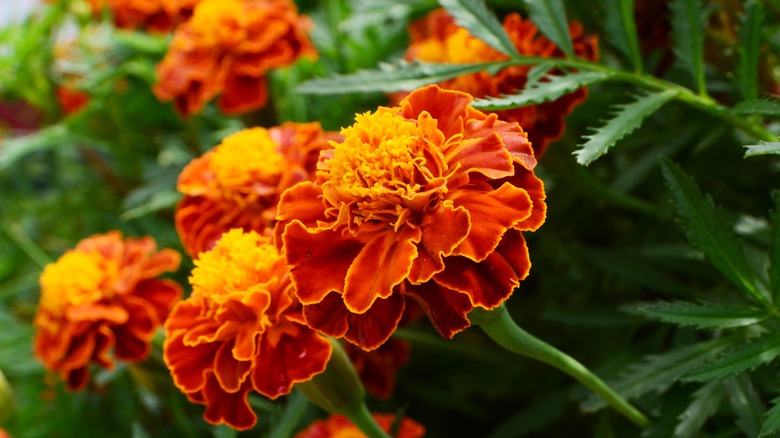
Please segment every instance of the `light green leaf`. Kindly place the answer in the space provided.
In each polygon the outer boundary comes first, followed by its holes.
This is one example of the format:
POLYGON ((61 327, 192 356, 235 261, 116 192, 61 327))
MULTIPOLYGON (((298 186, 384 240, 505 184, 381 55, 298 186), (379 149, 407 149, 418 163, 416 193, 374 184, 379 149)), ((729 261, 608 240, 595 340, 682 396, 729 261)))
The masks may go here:
POLYGON ((496 72, 510 64, 505 62, 482 63, 476 64, 436 64, 415 62, 411 63, 403 61, 397 64, 383 64, 376 70, 366 70, 347 75, 339 75, 328 78, 315 79, 307 81, 297 87, 297 91, 304 94, 335 94, 381 92, 409 91, 428 84, 440 82, 455 77, 487 70, 496 72))
POLYGON ((304 416, 311 405, 306 397, 302 395, 299 391, 293 390, 290 394, 283 412, 279 421, 273 428, 269 438, 283 438, 292 436, 304 416))
POLYGON ((780 353, 780 334, 771 334, 749 343, 738 343, 736 347, 711 361, 688 371, 682 379, 686 381, 705 381, 715 379, 721 379, 748 370, 752 370, 758 366, 773 361, 780 353))
POLYGON ((711 199, 703 195, 697 185, 681 168, 666 157, 661 158, 662 171, 675 202, 678 213, 681 217, 689 241, 704 254, 714 267, 730 281, 759 302, 766 304, 768 300, 758 290, 752 280, 752 275, 740 243, 732 232, 732 228, 721 211, 715 207, 711 199))
POLYGON ((628 312, 642 315, 648 318, 686 326, 693 326, 701 328, 726 328, 747 326, 760 322, 769 316, 766 310, 707 302, 694 303, 686 302, 658 302, 656 303, 642 303, 622 308, 628 312))
POLYGON ((705 13, 702 9, 701 0, 672 0, 670 7, 672 14, 672 35, 674 43, 674 50, 678 61, 689 71, 700 94, 706 94, 706 87, 704 79, 704 67, 703 46, 705 13))
POLYGON ((685 438, 697 436, 705 421, 716 412, 723 398, 723 388, 719 381, 712 381, 704 385, 693 394, 693 400, 688 407, 679 417, 679 422, 673 434, 677 438, 685 438))
POLYGON ((761 416, 765 409, 761 400, 757 393, 749 375, 743 374, 732 378, 726 379, 723 384, 727 392, 731 406, 736 414, 738 419, 737 424, 747 437, 754 437, 759 435, 761 427, 761 416))
POLYGON ((559 47, 567 57, 572 58, 575 56, 566 15, 566 11, 561 0, 525 0, 528 8, 531 21, 538 26, 539 30, 559 47))
POLYGON ((754 99, 741 102, 734 107, 730 112, 739 115, 752 115, 756 114, 774 116, 780 116, 780 99, 772 98, 766 98, 762 99, 754 99))
POLYGON ((743 97, 747 99, 754 99, 758 94, 758 73, 761 55, 762 37, 762 25, 766 14, 766 10, 760 1, 750 0, 745 3, 744 17, 742 21, 739 36, 739 44, 737 47, 739 54, 739 62, 737 66, 737 74, 739 87, 743 97))
POLYGON ((746 145, 747 150, 746 151, 744 157, 750 157, 759 155, 776 154, 780 154, 780 142, 770 142, 760 141, 758 145, 746 145))
POLYGON ((765 419, 761 427, 760 434, 759 436, 762 437, 770 435, 775 433, 780 432, 780 398, 776 398, 771 402, 775 405, 764 414, 765 419))
MULTIPOLYGON (((636 398, 653 391, 659 393, 664 392, 684 374, 691 369, 698 366, 720 352, 731 343, 731 339, 721 338, 716 340, 680 347, 662 354, 645 356, 640 362, 627 367, 616 381, 608 382, 613 389, 626 398, 636 398)), ((593 395, 579 405, 585 411, 593 411, 605 407, 606 403, 600 397, 593 395)))
POLYGON ((439 0, 440 3, 455 20, 457 24, 468 30, 471 35, 483 41, 495 49, 511 57, 520 57, 514 44, 506 33, 501 23, 497 20, 495 16, 487 7, 483 0, 439 0))
POLYGON ((630 61, 636 71, 642 71, 642 58, 638 40, 636 25, 634 18, 634 0, 603 0, 603 4, 606 17, 605 27, 607 32, 607 36, 612 44, 622 52, 630 61))
POLYGON ((613 118, 607 121, 605 125, 595 130, 593 134, 584 136, 587 140, 574 154, 577 158, 577 162, 584 165, 588 165, 602 155, 618 141, 638 128, 644 120, 655 112, 664 104, 676 96, 676 92, 671 90, 637 97, 635 102, 615 106, 612 112, 613 118))
POLYGON ((519 93, 512 95, 504 95, 500 97, 490 97, 483 99, 475 99, 472 105, 476 108, 491 111, 508 109, 553 101, 564 95, 575 91, 585 86, 609 79, 612 75, 608 73, 598 72, 579 72, 565 75, 547 75, 545 79, 534 82, 519 93))
POLYGON ((527 78, 526 87, 529 87, 533 84, 541 79, 547 75, 547 73, 555 67, 555 63, 550 61, 546 61, 533 67, 528 71, 527 78))

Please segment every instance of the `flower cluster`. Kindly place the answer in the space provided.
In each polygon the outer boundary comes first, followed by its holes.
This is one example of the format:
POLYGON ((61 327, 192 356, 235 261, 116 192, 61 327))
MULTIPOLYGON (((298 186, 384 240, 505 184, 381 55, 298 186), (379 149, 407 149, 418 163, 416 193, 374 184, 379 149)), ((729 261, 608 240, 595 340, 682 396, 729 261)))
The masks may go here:
POLYGON ((142 28, 148 30, 158 32, 167 32, 188 18, 192 13, 194 8, 202 0, 89 0, 90 5, 96 14, 107 8, 113 15, 114 24, 119 28, 130 29, 142 28))
POLYGON ((96 235, 83 240, 76 247, 45 268, 40 278, 41 296, 34 324, 36 329, 35 354, 49 370, 59 373, 72 391, 82 389, 89 382, 89 364, 94 363, 107 368, 113 368, 114 358, 127 362, 144 360, 150 352, 150 342, 156 328, 162 325, 172 307, 181 297, 181 287, 171 280, 154 278, 161 273, 178 269, 180 257, 177 252, 167 249, 156 251, 156 243, 149 237, 123 240, 119 231, 102 235, 96 235))
POLYGON ((525 133, 517 123, 507 123, 470 107, 472 97, 462 92, 444 90, 434 85, 414 91, 395 108, 380 107, 376 112, 358 115, 355 124, 342 130, 344 141, 321 153, 316 182, 300 182, 283 193, 278 207, 278 228, 295 290, 308 325, 323 333, 347 340, 369 351, 382 345, 397 327, 409 297, 419 302, 440 334, 448 338, 470 325, 467 314, 476 307, 492 309, 504 302, 529 272, 530 262, 522 232, 536 230, 544 221, 546 208, 542 181, 532 173, 537 161, 525 133))
POLYGON ((301 322, 300 308, 294 298, 285 260, 268 237, 236 229, 225 233, 213 249, 200 255, 190 279, 193 289, 191 297, 176 305, 165 325, 164 359, 173 376, 175 385, 192 401, 207 406, 203 417, 212 424, 225 423, 237 429, 250 429, 258 420, 248 404, 247 395, 252 389, 272 399, 288 393, 294 383, 307 380, 324 370, 331 354, 331 344, 301 322))
POLYGON ((286 123, 281 126, 268 129, 260 128, 246 129, 224 139, 222 143, 211 151, 191 162, 180 174, 177 189, 185 195, 176 208, 175 224, 186 251, 194 257, 201 252, 209 250, 225 231, 235 228, 257 231, 262 234, 270 234, 276 217, 276 206, 282 192, 296 183, 313 179, 320 151, 331 147, 326 139, 334 139, 338 136, 323 131, 318 123, 286 123))
MULTIPOLYGON (((332 415, 325 419, 315 421, 302 431, 295 435, 295 438, 365 438, 364 434, 345 417, 341 415, 332 415)), ((398 422, 397 429, 396 438, 422 438, 425 434, 425 428, 416 422, 408 418, 403 418, 398 422)), ((394 426, 397 420, 395 415, 389 414, 373 414, 373 417, 381 428, 386 432, 390 433, 394 426)))
POLYGON ((309 25, 308 20, 298 15, 294 4, 288 0, 203 0, 196 7, 191 19, 177 28, 167 55, 157 67, 158 81, 153 88, 155 93, 161 101, 174 100, 176 108, 185 116, 199 112, 208 101, 220 94, 218 105, 225 114, 235 114, 263 107, 267 100, 266 74, 269 70, 289 65, 303 55, 314 55, 314 50, 306 35, 309 25))
MULTIPOLYGON (((447 12, 441 9, 433 12, 421 20, 412 24, 409 29, 412 41, 406 53, 406 58, 437 63, 476 63, 507 60, 507 56, 469 34, 467 30, 457 25, 447 12)), ((565 117, 586 97, 587 89, 580 89, 551 102, 497 112, 500 120, 519 123, 527 133, 537 157, 541 156, 549 143, 560 138, 565 126, 565 117)), ((513 66, 502 70, 494 76, 485 71, 440 82, 442 87, 466 92, 477 98, 515 93, 526 86, 530 66, 513 66)), ((536 25, 529 20, 524 20, 518 13, 510 13, 504 20, 503 27, 521 55, 547 57, 560 57, 564 54, 555 44, 539 34, 536 25)), ((598 57, 597 37, 585 35, 580 23, 571 23, 569 29, 577 56, 592 60, 598 57)))

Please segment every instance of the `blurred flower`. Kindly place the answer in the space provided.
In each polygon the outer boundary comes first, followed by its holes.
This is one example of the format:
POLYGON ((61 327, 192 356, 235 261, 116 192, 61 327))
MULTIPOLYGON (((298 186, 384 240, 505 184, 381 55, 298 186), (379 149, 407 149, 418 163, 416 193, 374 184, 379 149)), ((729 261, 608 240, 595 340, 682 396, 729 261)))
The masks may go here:
POLYGON ((283 257, 271 243, 271 239, 253 232, 244 233, 237 229, 227 232, 211 251, 202 253, 190 278, 193 289, 192 295, 175 307, 165 325, 164 359, 178 388, 192 401, 207 406, 203 417, 211 424, 223 423, 240 430, 251 428, 258 420, 248 404, 247 395, 252 389, 272 399, 288 393, 294 383, 308 380, 324 370, 331 354, 331 346, 328 341, 301 323, 300 309, 292 294, 292 286, 283 257))
POLYGON ((8 432, 1 428, 0 429, 0 438, 11 438, 11 435, 7 433, 8 432))
MULTIPOLYGON (((457 25, 444 9, 439 9, 411 25, 409 29, 412 41, 406 53, 406 58, 435 63, 477 63, 507 60, 507 56, 470 35, 467 30, 457 25)), ((562 137, 566 117, 587 95, 587 90, 583 88, 551 102, 496 112, 501 120, 519 123, 527 133, 537 158, 543 154, 548 144, 562 137)), ((502 94, 514 94, 525 87, 530 66, 512 66, 504 69, 494 76, 485 71, 455 78, 438 83, 442 87, 466 92, 476 97, 498 96, 502 94)), ((524 20, 518 13, 510 13, 504 20, 503 26, 520 55, 547 57, 564 57, 563 52, 544 36, 538 34, 538 28, 529 20, 524 20)), ((585 35, 580 23, 571 23, 569 29, 577 56, 592 60, 598 59, 597 37, 585 35)), ((405 94, 401 94, 394 97, 397 102, 405 94)))
MULTIPOLYGON (((295 435, 295 438, 365 438, 364 434, 344 416, 340 415, 332 415, 325 419, 315 421, 299 433, 295 435)), ((379 425, 386 433, 392 433, 394 426, 397 426, 397 433, 392 435, 397 438, 422 438, 425 434, 425 428, 416 422, 408 418, 404 418, 396 425, 396 416, 391 414, 373 414, 373 417, 379 425)))
POLYGON ((368 351, 384 343, 395 330, 404 310, 406 297, 417 299, 441 335, 449 338, 470 325, 466 315, 475 307, 493 309, 506 300, 531 268, 522 232, 535 230, 544 222, 545 210, 543 182, 532 173, 537 162, 525 134, 516 123, 505 123, 472 108, 470 95, 429 86, 412 92, 397 108, 380 107, 376 112, 357 115, 355 124, 341 131, 346 140, 321 153, 316 182, 302 182, 283 193, 278 208, 279 228, 292 278, 308 325, 333 337, 342 337, 368 351))
POLYGON ((87 104, 89 100, 89 94, 86 93, 77 89, 64 86, 59 86, 56 90, 56 98, 64 114, 67 115, 77 112, 87 104))
POLYGON ((218 105, 225 114, 235 114, 264 107, 267 99, 266 73, 270 70, 291 64, 302 55, 314 55, 314 50, 306 35, 310 25, 308 20, 298 15, 294 4, 288 0, 203 0, 196 8, 191 20, 177 28, 167 55, 157 67, 158 81, 154 88, 155 95, 162 101, 174 100, 176 108, 185 116, 199 112, 208 101, 220 94, 218 105))
POLYGON ((96 235, 83 240, 72 250, 67 252, 55 262, 46 266, 40 278, 41 296, 34 324, 36 329, 35 354, 49 370, 58 372, 72 391, 82 389, 89 380, 89 363, 95 363, 110 370, 114 364, 114 358, 127 362, 135 362, 145 359, 150 351, 150 342, 156 328, 162 324, 174 303, 181 298, 181 287, 172 280, 154 278, 162 273, 178 269, 180 256, 176 251, 165 249, 158 251, 152 237, 122 239, 121 233, 116 231, 103 235, 96 235))
POLYGON ((392 395, 395 384, 395 375, 408 361, 410 353, 410 344, 406 341, 392 338, 374 350, 366 351, 347 342, 345 349, 351 360, 366 390, 376 398, 387 399, 392 395))
POLYGON ((201 0, 88 0, 94 13, 100 13, 104 8, 108 8, 113 15, 114 22, 117 27, 127 29, 141 28, 152 31, 161 32, 167 32, 190 17, 195 7, 201 0))
POLYGON ((246 231, 254 230, 262 234, 270 234, 275 220, 277 203, 282 192, 296 183, 313 179, 319 152, 330 147, 327 138, 337 138, 334 134, 324 132, 318 123, 286 123, 279 127, 246 129, 224 139, 222 143, 211 151, 192 161, 180 174, 178 188, 185 196, 177 207, 175 218, 176 227, 186 251, 194 258, 199 253, 210 249, 223 233, 233 228, 240 228, 246 231))

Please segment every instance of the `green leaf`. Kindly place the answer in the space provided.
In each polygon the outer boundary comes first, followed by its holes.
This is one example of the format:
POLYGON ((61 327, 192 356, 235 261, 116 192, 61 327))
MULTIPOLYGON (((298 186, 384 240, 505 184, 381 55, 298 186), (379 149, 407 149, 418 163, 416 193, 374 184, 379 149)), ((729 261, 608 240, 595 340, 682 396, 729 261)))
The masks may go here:
POLYGON ((527 78, 526 87, 529 87, 536 82, 540 80, 547 75, 547 73, 555 67, 555 63, 550 61, 546 61, 533 67, 528 71, 527 78))
POLYGON ((777 398, 771 401, 775 405, 764 414, 765 419, 761 427, 759 436, 762 437, 776 433, 780 431, 780 398, 777 398))
POLYGON ((495 49, 511 57, 520 57, 514 44, 509 37, 500 23, 482 0, 439 0, 439 2, 455 20, 457 24, 468 30, 471 35, 483 41, 495 49))
POLYGON ((519 93, 511 95, 504 95, 500 97, 490 97, 483 99, 475 99, 472 105, 476 108, 491 111, 508 109, 554 101, 564 95, 575 91, 585 86, 609 79, 612 75, 608 73, 598 72, 579 72, 565 75, 547 75, 545 79, 534 82, 519 93))
POLYGON ((613 118, 607 121, 605 125, 595 130, 593 134, 584 136, 587 140, 574 154, 577 158, 577 162, 584 165, 588 165, 602 155, 618 141, 638 128, 644 120, 658 110, 662 105, 676 96, 676 91, 668 90, 663 92, 636 97, 637 101, 627 104, 621 104, 614 107, 612 112, 613 118))
POLYGON ((672 15, 671 21, 674 50, 678 61, 689 71, 700 94, 706 95, 706 88, 704 77, 704 66, 703 47, 705 14, 702 8, 700 0, 672 0, 670 7, 672 15))
POLYGON ((758 92, 758 72, 760 63, 762 40, 762 25, 767 12, 761 2, 754 0, 745 2, 744 17, 741 24, 741 28, 739 34, 739 44, 737 47, 739 54, 739 62, 737 66, 737 75, 739 88, 744 98, 749 99, 757 98, 758 92))
POLYGON ((455 77, 474 73, 486 70, 491 71, 497 71, 509 65, 505 62, 499 62, 472 64, 436 64, 415 62, 411 63, 403 61, 397 64, 388 64, 380 65, 380 69, 374 70, 366 70, 347 75, 339 75, 327 78, 309 80, 299 85, 296 89, 299 93, 324 95, 354 93, 383 92, 410 91, 428 84, 440 82, 455 77))
POLYGON ((603 4, 606 17, 605 27, 607 32, 607 36, 612 44, 622 52, 628 58, 636 71, 642 71, 642 58, 638 40, 636 25, 634 18, 634 0, 603 0, 603 4))
POLYGON ((569 59, 575 56, 566 15, 566 11, 561 0, 525 0, 528 7, 529 15, 532 22, 538 26, 539 30, 560 48, 569 59))
POLYGON ((693 394, 693 400, 688 407, 679 417, 679 422, 674 432, 675 438, 685 438, 697 436, 704 422, 716 412, 723 398, 723 388, 719 381, 712 381, 704 385, 693 394))
POLYGON ((765 98, 763 99, 756 99, 744 101, 739 103, 730 111, 732 114, 743 115, 752 115, 756 114, 774 116, 780 116, 780 100, 775 98, 765 98))
POLYGON ((761 416, 765 409, 761 400, 757 393, 749 376, 745 374, 732 378, 726 379, 723 384, 728 394, 730 403, 738 419, 737 424, 748 437, 754 437, 759 435, 761 427, 761 416))
POLYGON ((705 381, 715 379, 721 379, 748 370, 752 370, 758 366, 773 361, 780 353, 780 334, 771 334, 749 343, 737 343, 736 347, 711 361, 688 371, 682 379, 686 381, 705 381))
POLYGON ((766 310, 746 307, 737 307, 718 303, 704 302, 697 303, 683 302, 659 302, 655 303, 640 303, 622 308, 631 313, 639 314, 651 319, 687 326, 694 326, 700 328, 726 328, 747 326, 760 322, 769 316, 766 310))
MULTIPOLYGON (((684 374, 691 369, 698 366, 720 352, 730 344, 731 340, 727 338, 722 338, 716 340, 680 347, 662 354, 645 356, 641 361, 628 367, 616 381, 609 382, 611 387, 626 398, 636 398, 652 391, 659 393, 664 392, 684 374)), ((600 397, 593 395, 579 405, 585 411, 593 411, 605 407, 606 403, 600 397)))
POLYGON ((767 304, 769 300, 759 292, 752 280, 752 275, 740 243, 732 232, 731 226, 721 211, 715 207, 711 199, 703 195, 694 180, 687 176, 683 170, 666 157, 661 158, 662 171, 675 202, 678 213, 681 217, 689 241, 698 249, 702 251, 715 268, 723 274, 726 278, 760 303, 767 304))
POLYGON ((286 405, 279 421, 274 427, 269 438, 283 438, 292 436, 306 412, 311 405, 306 397, 298 391, 294 390, 290 394, 286 405))
POLYGON ((747 150, 746 151, 744 157, 749 157, 761 155, 776 154, 780 154, 780 142, 771 142, 759 141, 759 145, 746 145, 747 150))
POLYGON ((774 292, 774 303, 780 302, 780 192, 776 191, 773 193, 774 207, 774 211, 772 217, 770 246, 769 251, 769 269, 768 273, 770 290, 774 292))

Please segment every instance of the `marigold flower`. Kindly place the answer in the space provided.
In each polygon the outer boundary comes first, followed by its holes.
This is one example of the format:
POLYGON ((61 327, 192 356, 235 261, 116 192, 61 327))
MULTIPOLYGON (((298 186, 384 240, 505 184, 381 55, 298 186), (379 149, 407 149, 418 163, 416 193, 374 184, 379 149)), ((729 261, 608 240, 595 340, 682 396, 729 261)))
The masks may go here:
POLYGON ((127 362, 135 362, 145 359, 150 351, 150 342, 156 328, 162 325, 174 303, 181 298, 181 287, 174 281, 156 278, 161 272, 178 270, 180 255, 176 251, 165 249, 157 251, 155 241, 149 237, 122 240, 121 232, 116 231, 103 235, 96 235, 85 239, 55 262, 46 266, 40 278, 41 296, 34 324, 36 329, 35 354, 47 368, 60 374, 72 391, 82 389, 89 380, 89 364, 94 363, 109 369, 114 366, 114 358, 127 362))
MULTIPOLYGON (((332 415, 325 419, 316 420, 299 433, 295 435, 295 438, 365 438, 365 435, 343 415, 332 415)), ((398 425, 397 434, 392 436, 399 438, 422 438, 425 434, 425 428, 418 423, 408 418, 403 417, 398 425)), ((380 414, 376 413, 372 415, 380 427, 386 432, 391 433, 396 422, 396 416, 392 414, 380 414)))
POLYGON ((77 89, 64 86, 60 86, 56 88, 56 98, 64 114, 69 115, 78 111, 84 107, 89 101, 90 96, 85 92, 77 89))
POLYGON ((269 234, 275 222, 276 208, 280 194, 286 189, 299 182, 314 179, 319 152, 330 147, 326 139, 338 138, 333 134, 324 132, 318 123, 286 123, 279 127, 246 129, 228 137, 216 148, 191 162, 181 173, 177 189, 185 195, 177 207, 175 218, 176 228, 187 252, 194 257, 199 253, 210 249, 223 233, 233 228, 269 234))
POLYGON ((191 20, 177 28, 167 56, 157 67, 158 81, 154 88, 155 95, 162 101, 174 100, 176 108, 186 116, 200 111, 206 102, 219 95, 218 105, 225 114, 235 114, 263 107, 267 102, 266 74, 269 70, 289 65, 303 55, 314 55, 314 50, 306 35, 310 25, 308 20, 298 15, 294 4, 288 0, 203 0, 196 8, 191 20))
POLYGON ((88 0, 94 13, 99 13, 106 7, 112 12, 114 23, 118 28, 131 29, 141 28, 157 32, 167 32, 190 17, 195 7, 202 0, 88 0))
POLYGON ((212 250, 201 255, 190 278, 193 289, 191 297, 176 305, 165 325, 164 360, 171 372, 175 384, 192 401, 207 406, 203 417, 212 424, 225 423, 237 429, 250 429, 258 420, 248 404, 247 395, 252 389, 272 399, 288 393, 294 383, 308 380, 324 370, 331 354, 331 344, 301 322, 300 309, 292 294, 292 286, 284 259, 268 237, 236 229, 225 233, 212 250))
POLYGON ((537 161, 525 134, 518 124, 503 122, 470 107, 472 97, 462 92, 442 90, 434 85, 414 91, 395 108, 380 107, 376 112, 357 115, 355 124, 341 131, 346 140, 321 153, 317 182, 303 182, 287 190, 280 199, 277 219, 291 275, 308 325, 325 334, 343 338, 370 351, 383 343, 395 329, 404 311, 406 296, 418 301, 442 336, 449 337, 469 326, 466 314, 476 307, 493 309, 506 300, 531 268, 522 232, 535 230, 544 222, 545 210, 543 182, 532 173, 537 161))
MULTIPOLYGON (((444 9, 438 9, 409 27, 412 41, 406 53, 406 58, 437 63, 476 63, 507 60, 507 56, 470 35, 467 30, 457 25, 444 9)), ((560 98, 552 102, 497 112, 500 120, 519 123, 527 132, 537 157, 541 156, 549 143, 560 138, 564 129, 566 116, 586 98, 587 90, 583 88, 560 98)), ((525 87, 530 66, 514 66, 501 70, 495 77, 484 71, 447 80, 438 84, 443 87, 466 92, 476 97, 498 96, 502 94, 513 94, 525 87)), ((521 55, 548 57, 562 57, 563 53, 551 41, 539 34, 536 26, 529 20, 524 20, 518 13, 510 13, 504 20, 503 27, 521 55)), ((597 37, 585 35, 580 23, 571 23, 569 28, 577 56, 593 60, 598 58, 597 37)), ((405 94, 401 94, 393 97, 397 101, 405 94)))

